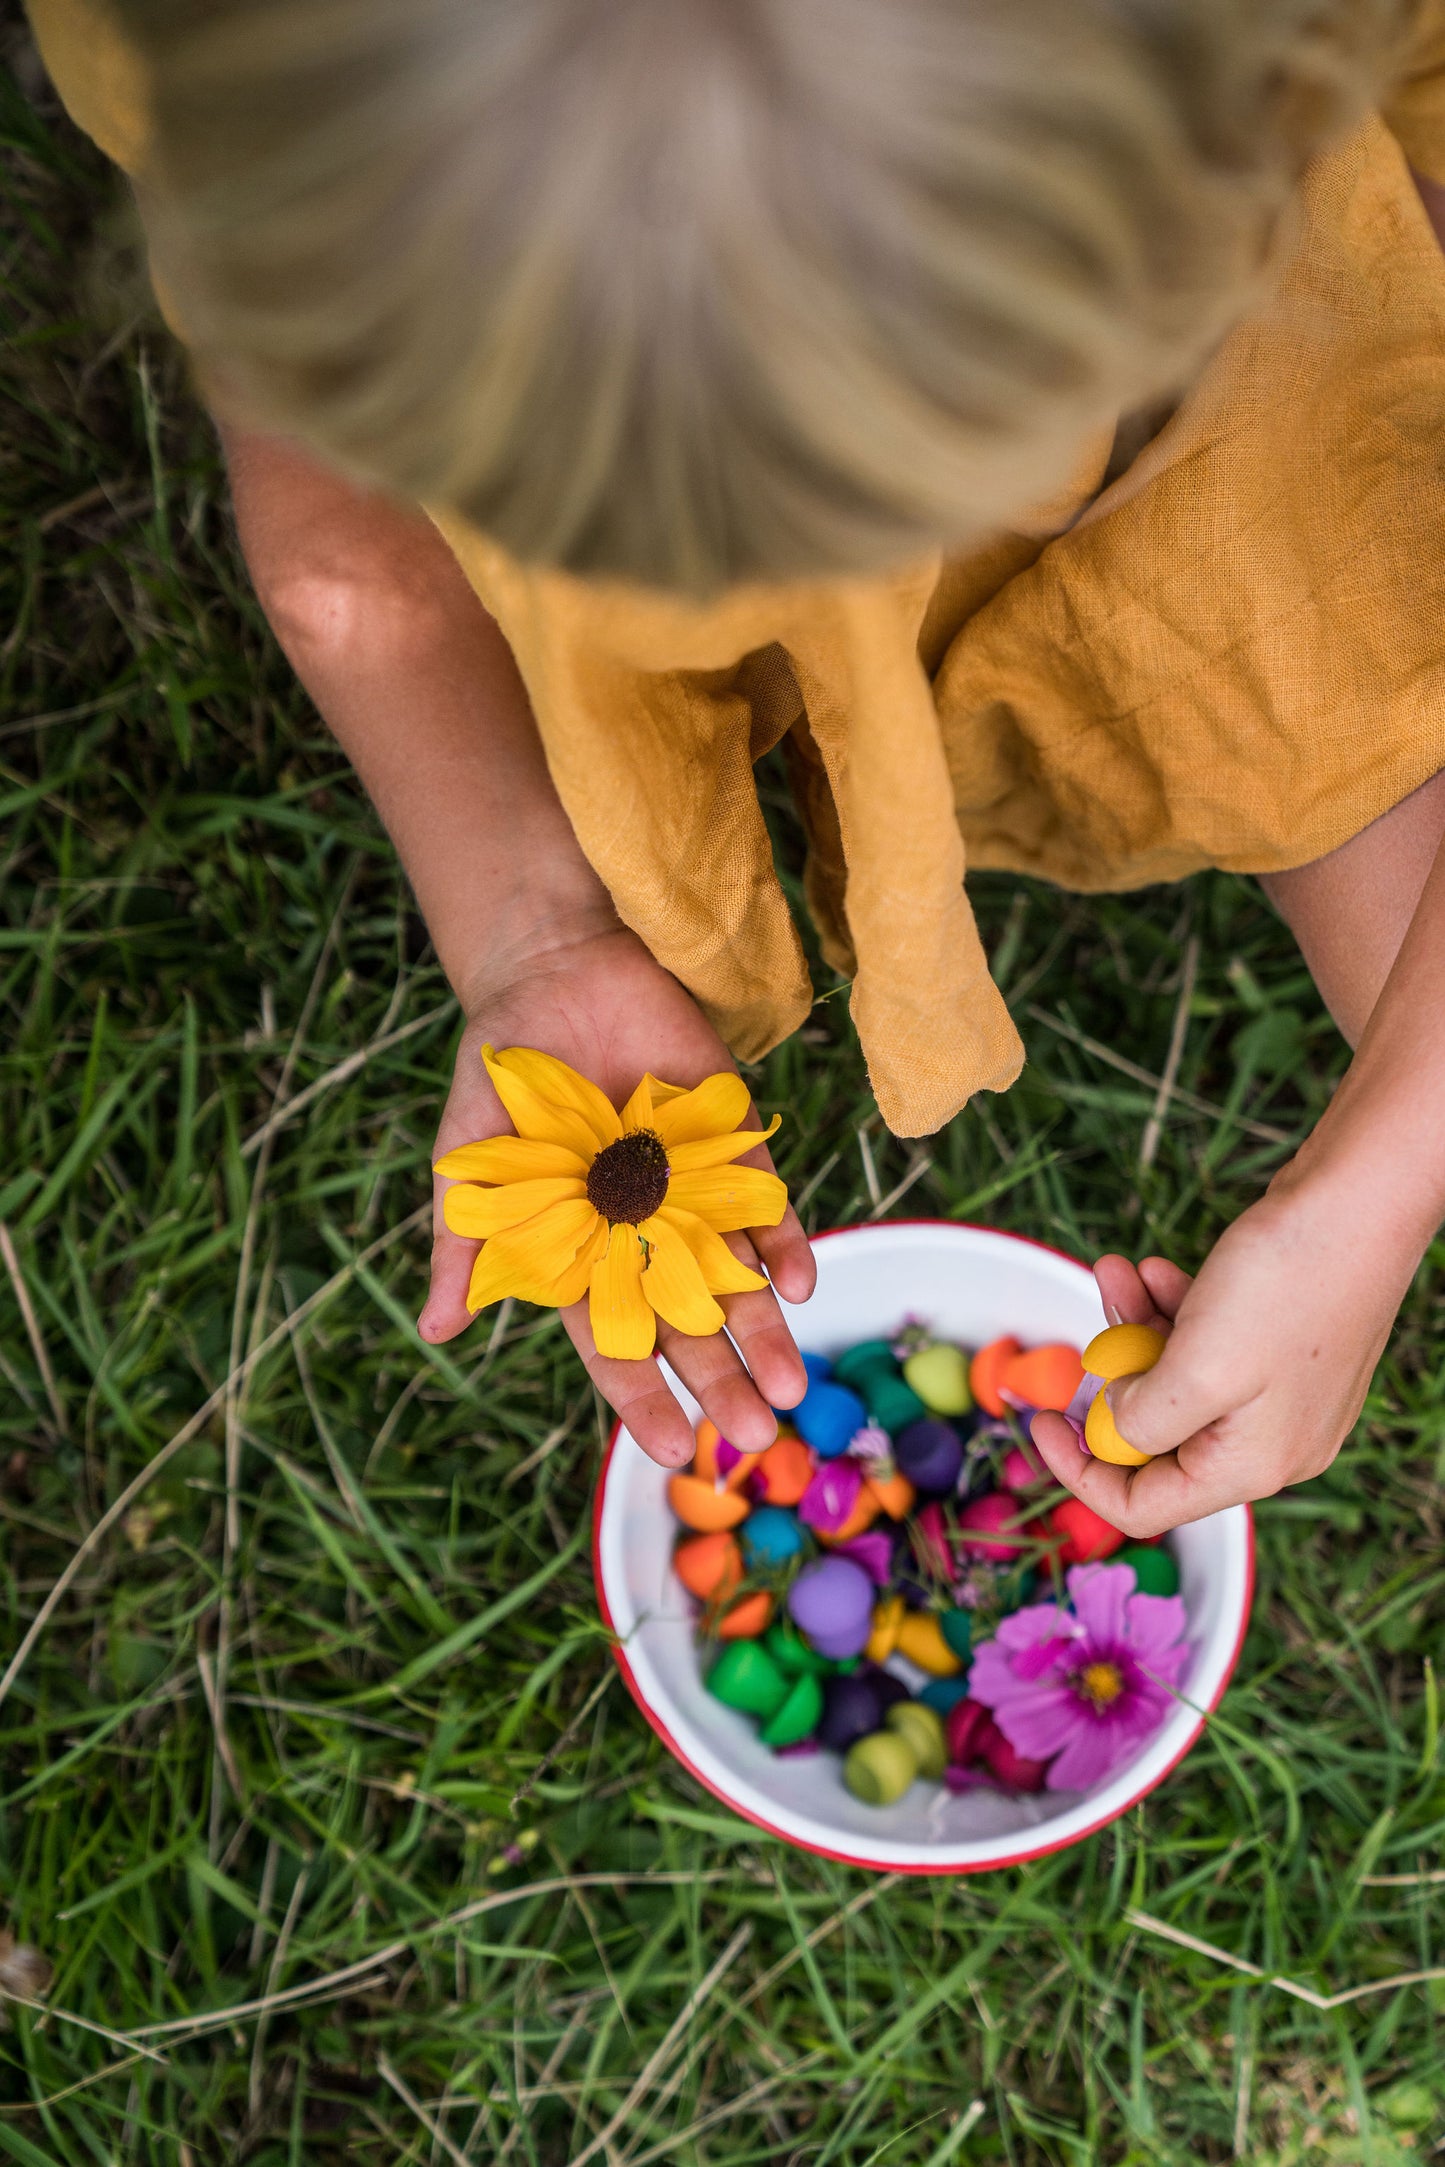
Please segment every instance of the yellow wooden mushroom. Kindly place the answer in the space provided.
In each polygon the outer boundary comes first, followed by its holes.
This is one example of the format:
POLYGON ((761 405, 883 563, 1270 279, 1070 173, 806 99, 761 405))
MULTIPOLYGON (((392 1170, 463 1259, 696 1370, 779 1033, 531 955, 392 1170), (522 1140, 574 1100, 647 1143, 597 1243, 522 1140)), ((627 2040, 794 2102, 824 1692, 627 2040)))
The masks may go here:
MULTIPOLYGON (((1153 1369, 1165 1349, 1165 1337, 1151 1327, 1137 1324, 1121 1324, 1107 1328, 1095 1336, 1083 1351, 1084 1370, 1108 1383, 1153 1369)), ((1085 1419, 1085 1441, 1092 1456, 1115 1465, 1135 1466, 1144 1464, 1150 1456, 1135 1449, 1120 1432, 1103 1391, 1091 1403, 1085 1419)))

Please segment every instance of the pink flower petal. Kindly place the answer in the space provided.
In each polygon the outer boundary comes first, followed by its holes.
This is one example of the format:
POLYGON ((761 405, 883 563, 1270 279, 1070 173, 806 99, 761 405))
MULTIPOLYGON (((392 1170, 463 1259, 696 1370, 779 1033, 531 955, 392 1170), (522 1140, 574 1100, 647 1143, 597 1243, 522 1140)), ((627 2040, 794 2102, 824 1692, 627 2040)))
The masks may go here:
POLYGON ((995 1708, 995 1717, 1001 1731, 1018 1753, 1029 1759, 1049 1759, 1070 1745, 1080 1730, 1095 1727, 1087 1705, 1068 1686, 1059 1686, 1001 1701, 995 1708))
POLYGON ((845 1455, 819 1464, 798 1505, 798 1515, 807 1525, 824 1534, 834 1533, 845 1524, 855 1509, 863 1482, 863 1470, 857 1461, 845 1455))
POLYGON ((1028 1648, 1015 1653, 1012 1660, 1014 1675, 1022 1683, 1048 1682, 1065 1666, 1072 1668, 1076 1659, 1078 1642, 1073 1636, 1062 1633, 1050 1640, 1040 1640, 1028 1648))
POLYGON ((1194 1651, 1188 1642, 1180 1642, 1174 1647, 1139 1660, 1142 1675, 1160 1687, 1167 1689, 1177 1689, 1189 1667, 1194 1651))
POLYGON ((1061 1638, 1073 1639, 1078 1637, 1079 1628, 1074 1618, 1053 1602, 1023 1606, 1002 1619, 997 1630, 997 1639, 1002 1646, 1012 1652, 1018 1652, 1042 1642, 1061 1638))
POLYGON ((1072 1567, 1066 1577, 1066 1586, 1081 1626, 1090 1640, 1122 1642, 1128 1638, 1126 1605, 1136 1586, 1133 1568, 1126 1565, 1085 1564, 1072 1567))
POLYGON ((1104 1379, 1086 1371, 1078 1387, 1064 1412, 1065 1418, 1082 1428, 1089 1409, 1104 1385, 1104 1379))
POLYGON ((1086 1790, 1100 1782, 1122 1761, 1132 1755, 1140 1741, 1103 1723, 1082 1725, 1051 1765, 1046 1780, 1046 1788, 1053 1790, 1086 1790))
POLYGON ((1125 1608, 1127 1638, 1142 1660, 1147 1654, 1156 1658, 1168 1648, 1181 1641, 1187 1630, 1187 1614, 1181 1597, 1136 1593, 1131 1596, 1125 1608))

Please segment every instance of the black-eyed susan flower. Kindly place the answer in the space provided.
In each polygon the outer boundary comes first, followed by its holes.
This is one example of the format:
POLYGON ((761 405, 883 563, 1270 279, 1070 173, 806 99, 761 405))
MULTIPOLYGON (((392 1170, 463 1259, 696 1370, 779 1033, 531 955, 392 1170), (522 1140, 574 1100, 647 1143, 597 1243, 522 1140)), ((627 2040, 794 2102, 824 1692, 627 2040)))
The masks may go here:
POLYGON ((762 1289, 768 1282, 732 1255, 723 1234, 780 1222, 787 1204, 786 1186, 775 1173, 733 1163, 776 1131, 739 1128, 750 1107, 748 1089, 735 1073, 716 1074, 690 1090, 645 1075, 619 1114, 599 1087, 556 1058, 528 1048, 482 1049, 488 1075, 517 1133, 459 1146, 437 1161, 435 1172, 458 1183, 444 1195, 445 1222, 454 1233, 483 1241, 467 1291, 473 1313, 510 1295, 543 1305, 567 1306, 587 1295, 596 1347, 605 1356, 639 1360, 654 1351, 657 1317, 691 1336, 713 1335, 726 1321, 716 1296, 762 1289))

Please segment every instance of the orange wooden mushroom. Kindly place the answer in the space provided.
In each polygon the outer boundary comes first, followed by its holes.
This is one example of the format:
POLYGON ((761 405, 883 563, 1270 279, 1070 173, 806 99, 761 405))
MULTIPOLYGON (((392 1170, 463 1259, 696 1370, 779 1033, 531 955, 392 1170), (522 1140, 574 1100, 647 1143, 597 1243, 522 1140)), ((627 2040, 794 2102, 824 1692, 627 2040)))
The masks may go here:
POLYGON ((1074 1346, 1062 1343, 1049 1343, 1015 1355, 1004 1367, 998 1381, 1001 1388, 1032 1407, 1062 1412, 1068 1407, 1082 1381, 1083 1365, 1079 1351, 1074 1346))
POLYGON ((1008 1366, 1022 1351, 1020 1342, 1013 1336, 1005 1336, 988 1343, 975 1354, 970 1366, 969 1383, 975 1403, 993 1417, 1001 1417, 1005 1412, 1005 1404, 999 1396, 998 1388, 1008 1366))
POLYGON ((755 1466, 762 1501, 784 1507, 794 1506, 800 1501, 815 1471, 816 1461, 810 1448, 797 1435, 785 1431, 756 1459, 755 1466))
POLYGON ((910 1512, 916 1499, 916 1493, 913 1483, 897 1470, 887 1477, 871 1474, 864 1478, 864 1491, 873 1495, 882 1511, 894 1520, 901 1520, 910 1512))
POLYGON ((743 1575, 743 1563, 739 1545, 734 1535, 724 1530, 690 1536, 679 1542, 673 1553, 673 1566, 682 1585, 699 1600, 726 1599, 740 1585, 743 1575))
POLYGON ((730 1489, 717 1489, 713 1483, 690 1474, 678 1474, 669 1479, 667 1490, 669 1504, 677 1519, 690 1528, 700 1532, 713 1532, 738 1526, 748 1515, 750 1506, 747 1498, 730 1489))
POLYGON ((773 1596, 766 1591, 758 1591, 743 1597, 732 1606, 715 1626, 718 1637, 724 1640, 756 1638, 764 1632, 771 1620, 773 1608, 773 1596))

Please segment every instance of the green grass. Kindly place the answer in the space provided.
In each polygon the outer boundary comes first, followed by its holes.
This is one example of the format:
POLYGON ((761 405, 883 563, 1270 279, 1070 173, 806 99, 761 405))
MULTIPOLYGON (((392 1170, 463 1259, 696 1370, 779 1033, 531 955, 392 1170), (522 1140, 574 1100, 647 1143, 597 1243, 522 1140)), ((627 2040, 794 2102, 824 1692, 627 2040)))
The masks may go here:
MULTIPOLYGON (((376 820, 265 636, 236 559, 214 445, 166 338, 137 306, 109 183, 21 59, 7 91, 0 676, 0 1203, 39 1342, 0 1271, 0 1654, 12 1653, 101 1514, 177 1434, 189 1439, 86 1554, 0 1707, 0 1912, 55 1964, 51 2015, 16 2006, 0 2042, 0 2163, 324 2166, 339 2162, 867 2165, 1392 2161, 1428 2156, 1445 2130, 1445 1993, 1409 1985, 1324 2012, 1130 1923, 1132 1909, 1326 1993, 1438 1963, 1445 1795, 1431 1667, 1444 1656, 1439 1256, 1419 1278, 1353 1444, 1328 1476, 1259 1510, 1259 1596, 1239 1676, 1206 1739, 1159 1795, 1084 1846, 1024 1869, 956 1882, 888 1882, 799 1855, 731 1818, 666 1757, 616 1683, 580 1537, 606 1420, 551 1318, 513 1310, 442 1351, 415 1339, 426 1246, 415 1219, 457 1019, 376 820), (261 1151, 250 1142, 288 1095, 313 1094, 261 1151)), ((915 1169, 896 1211, 981 1217, 1086 1255, 1108 1242, 1198 1259, 1325 1105, 1343 1055, 1288 938, 1248 883, 1220 878, 1088 905, 998 878, 974 883, 980 917, 1031 1054, 1019 1088, 962 1116, 918 1158, 880 1129, 839 998, 756 1075, 760 1101, 785 1113, 781 1163, 815 1228, 866 1216, 915 1169), (1154 1090, 1106 1056, 1160 1072, 1191 935, 1200 949, 1176 1098, 1152 1168, 1138 1166, 1154 1090)), ((790 879, 798 844, 780 797, 772 807, 790 879)))

